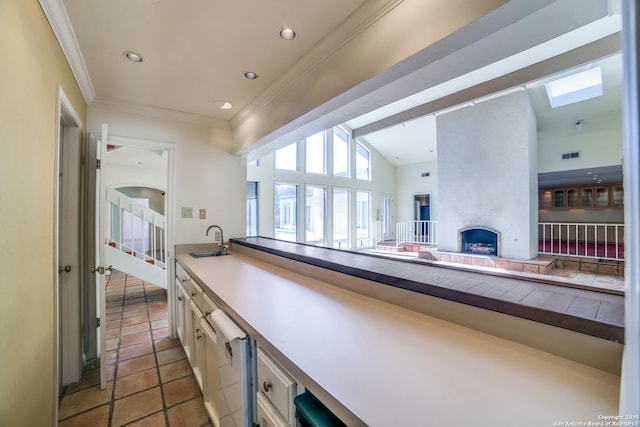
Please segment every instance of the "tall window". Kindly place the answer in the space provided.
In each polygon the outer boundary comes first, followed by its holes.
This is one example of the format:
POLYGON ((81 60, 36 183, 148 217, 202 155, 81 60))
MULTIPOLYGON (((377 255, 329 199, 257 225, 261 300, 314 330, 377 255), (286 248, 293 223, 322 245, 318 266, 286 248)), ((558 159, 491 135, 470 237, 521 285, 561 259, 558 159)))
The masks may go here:
POLYGON ((344 189, 334 188, 333 193, 333 248, 350 248, 350 190, 344 189))
POLYGON ((275 152, 275 169, 290 170, 294 171, 298 170, 297 153, 297 142, 289 145, 280 149, 275 152))
POLYGON ((305 211, 305 239, 306 243, 318 245, 326 245, 326 189, 322 187, 306 186, 305 211))
POLYGON ((306 139, 306 173, 326 174, 325 153, 325 132, 321 132, 306 139))
POLYGON ((247 184, 246 216, 246 236, 257 236, 258 234, 258 182, 253 181, 249 181, 247 184))
POLYGON ((357 246, 359 247, 371 245, 370 236, 370 193, 358 191, 356 194, 356 230, 357 246))
POLYGON ((274 237, 281 240, 296 241, 297 227, 297 185, 283 184, 276 184, 274 192, 274 237))
POLYGON ((364 146, 357 142, 356 147, 356 178, 364 180, 370 180, 370 153, 364 146))
POLYGON ((336 126, 333 130, 333 175, 341 177, 350 177, 350 170, 349 141, 350 139, 348 134, 336 126))

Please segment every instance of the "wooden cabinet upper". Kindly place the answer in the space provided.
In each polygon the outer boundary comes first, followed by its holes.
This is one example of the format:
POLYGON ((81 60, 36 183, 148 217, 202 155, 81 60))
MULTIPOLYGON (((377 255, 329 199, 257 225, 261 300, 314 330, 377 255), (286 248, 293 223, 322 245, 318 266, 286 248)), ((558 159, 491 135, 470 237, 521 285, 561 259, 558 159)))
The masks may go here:
POLYGON ((584 186, 544 188, 539 190, 539 205, 540 209, 561 209, 584 208, 595 208, 622 207, 624 199, 624 190, 622 184, 615 184, 613 185, 584 186))

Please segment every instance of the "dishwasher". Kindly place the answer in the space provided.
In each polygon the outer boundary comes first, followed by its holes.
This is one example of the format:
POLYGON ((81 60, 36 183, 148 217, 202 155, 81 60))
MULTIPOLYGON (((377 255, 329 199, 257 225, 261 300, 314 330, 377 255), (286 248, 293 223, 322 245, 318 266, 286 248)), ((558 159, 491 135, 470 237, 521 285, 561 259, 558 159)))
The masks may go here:
POLYGON ((255 397, 256 393, 255 380, 255 363, 252 356, 256 354, 255 341, 227 316, 223 310, 217 308, 209 316, 212 326, 216 333, 219 387, 218 393, 221 403, 218 413, 220 427, 252 427, 256 418, 255 397))

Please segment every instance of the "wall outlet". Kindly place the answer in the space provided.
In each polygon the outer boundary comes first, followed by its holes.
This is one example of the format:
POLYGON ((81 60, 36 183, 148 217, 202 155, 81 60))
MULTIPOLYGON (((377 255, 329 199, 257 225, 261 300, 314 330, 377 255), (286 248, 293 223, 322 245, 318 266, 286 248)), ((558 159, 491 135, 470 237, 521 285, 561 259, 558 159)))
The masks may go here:
POLYGON ((199 209, 199 218, 202 219, 206 219, 206 209, 199 209))
POLYGON ((181 212, 181 217, 184 218, 192 218, 193 216, 193 209, 190 207, 182 207, 181 212))

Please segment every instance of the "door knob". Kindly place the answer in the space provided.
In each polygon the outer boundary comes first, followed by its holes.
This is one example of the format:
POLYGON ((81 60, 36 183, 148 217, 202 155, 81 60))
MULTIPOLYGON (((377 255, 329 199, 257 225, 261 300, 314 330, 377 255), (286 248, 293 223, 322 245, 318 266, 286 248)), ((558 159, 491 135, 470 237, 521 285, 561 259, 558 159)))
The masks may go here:
POLYGON ((91 267, 91 272, 94 273, 98 272, 100 274, 105 274, 106 271, 112 271, 112 267, 110 264, 108 267, 102 266, 95 267, 91 267))
POLYGON ((71 268, 72 269, 70 265, 67 265, 63 267, 61 266, 59 266, 59 273, 65 272, 67 273, 71 272, 71 268))
POLYGON ((272 385, 269 380, 267 380, 263 382, 263 389, 265 393, 270 391, 269 390, 272 388, 272 385))

